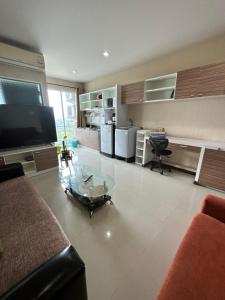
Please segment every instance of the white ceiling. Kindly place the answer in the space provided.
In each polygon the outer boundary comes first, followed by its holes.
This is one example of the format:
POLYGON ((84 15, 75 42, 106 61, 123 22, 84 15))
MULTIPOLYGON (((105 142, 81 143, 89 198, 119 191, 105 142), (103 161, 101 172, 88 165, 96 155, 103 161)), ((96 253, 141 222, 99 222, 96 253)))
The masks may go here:
POLYGON ((14 0, 0 0, 0 35, 19 42, 39 50, 45 55, 47 72, 49 76, 78 81, 88 81, 109 73, 131 66, 198 41, 225 32, 225 0, 119 0, 14 0), (111 55, 105 59, 102 54, 103 50, 108 50, 111 55), (72 73, 74 69, 78 71, 76 75, 72 73))

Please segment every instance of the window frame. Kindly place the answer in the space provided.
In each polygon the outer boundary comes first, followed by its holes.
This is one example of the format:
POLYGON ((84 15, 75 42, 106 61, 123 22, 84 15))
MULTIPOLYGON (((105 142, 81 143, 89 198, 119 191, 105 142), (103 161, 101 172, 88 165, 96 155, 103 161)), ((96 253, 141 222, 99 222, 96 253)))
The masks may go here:
MULTIPOLYGON (((47 88, 47 92, 51 90, 54 91, 58 91, 60 94, 60 98, 62 113, 63 120, 64 136, 67 136, 66 124, 65 117, 64 107, 63 102, 63 98, 62 93, 73 93, 74 95, 74 102, 75 118, 74 123, 75 121, 75 128, 77 128, 77 108, 78 110, 77 103, 77 89, 75 88, 63 86, 60 85, 48 84, 47 88)), ((49 98, 49 93, 48 95, 48 103, 50 107, 49 98)), ((56 127, 56 132, 57 130, 57 125, 56 127)), ((61 140, 57 141, 60 142, 61 142, 61 140)), ((53 108, 54 110, 54 107, 53 108)))
POLYGON ((43 86, 41 82, 37 81, 33 81, 22 79, 20 79, 12 77, 0 76, 0 82, 1 80, 2 79, 14 81, 21 82, 25 83, 38 84, 40 88, 41 106, 45 105, 44 97, 43 92, 43 86))

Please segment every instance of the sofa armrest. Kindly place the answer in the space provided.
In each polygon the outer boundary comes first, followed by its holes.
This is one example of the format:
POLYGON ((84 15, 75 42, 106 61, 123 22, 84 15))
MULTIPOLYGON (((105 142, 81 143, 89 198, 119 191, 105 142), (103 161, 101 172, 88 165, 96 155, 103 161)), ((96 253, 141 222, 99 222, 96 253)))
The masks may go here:
POLYGON ((81 300, 87 300, 87 295, 85 271, 85 265, 77 253, 73 246, 69 246, 63 250, 36 269, 14 287, 0 297, 0 300, 16 300, 20 299, 33 300, 47 300, 51 299, 58 300, 68 300, 72 299, 81 300))
POLYGON ((217 196, 211 195, 207 195, 205 199, 203 205, 202 210, 201 212, 210 216, 224 223, 225 223, 225 199, 221 198, 217 196))
POLYGON ((24 175, 24 172, 23 167, 21 163, 11 163, 13 164, 8 164, 0 167, 0 182, 1 182, 18 177, 24 175))

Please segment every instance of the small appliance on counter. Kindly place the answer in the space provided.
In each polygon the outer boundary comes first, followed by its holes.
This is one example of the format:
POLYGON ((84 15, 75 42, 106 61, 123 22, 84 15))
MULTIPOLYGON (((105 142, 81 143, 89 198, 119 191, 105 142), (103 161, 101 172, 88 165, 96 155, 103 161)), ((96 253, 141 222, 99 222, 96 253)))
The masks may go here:
POLYGON ((119 128, 116 128, 115 133, 115 158, 119 159, 123 159, 128 162, 132 162, 135 161, 135 157, 136 139, 136 134, 139 129, 138 127, 123 127, 119 128))

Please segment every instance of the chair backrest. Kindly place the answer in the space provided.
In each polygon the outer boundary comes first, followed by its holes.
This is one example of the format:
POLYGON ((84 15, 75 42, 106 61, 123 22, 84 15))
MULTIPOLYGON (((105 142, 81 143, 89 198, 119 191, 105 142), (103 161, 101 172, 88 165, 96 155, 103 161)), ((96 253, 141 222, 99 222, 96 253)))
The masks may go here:
POLYGON ((168 139, 155 139, 150 137, 150 139, 149 140, 152 147, 155 151, 155 153, 158 157, 159 156, 161 155, 161 151, 166 149, 168 145, 169 144, 168 139))

